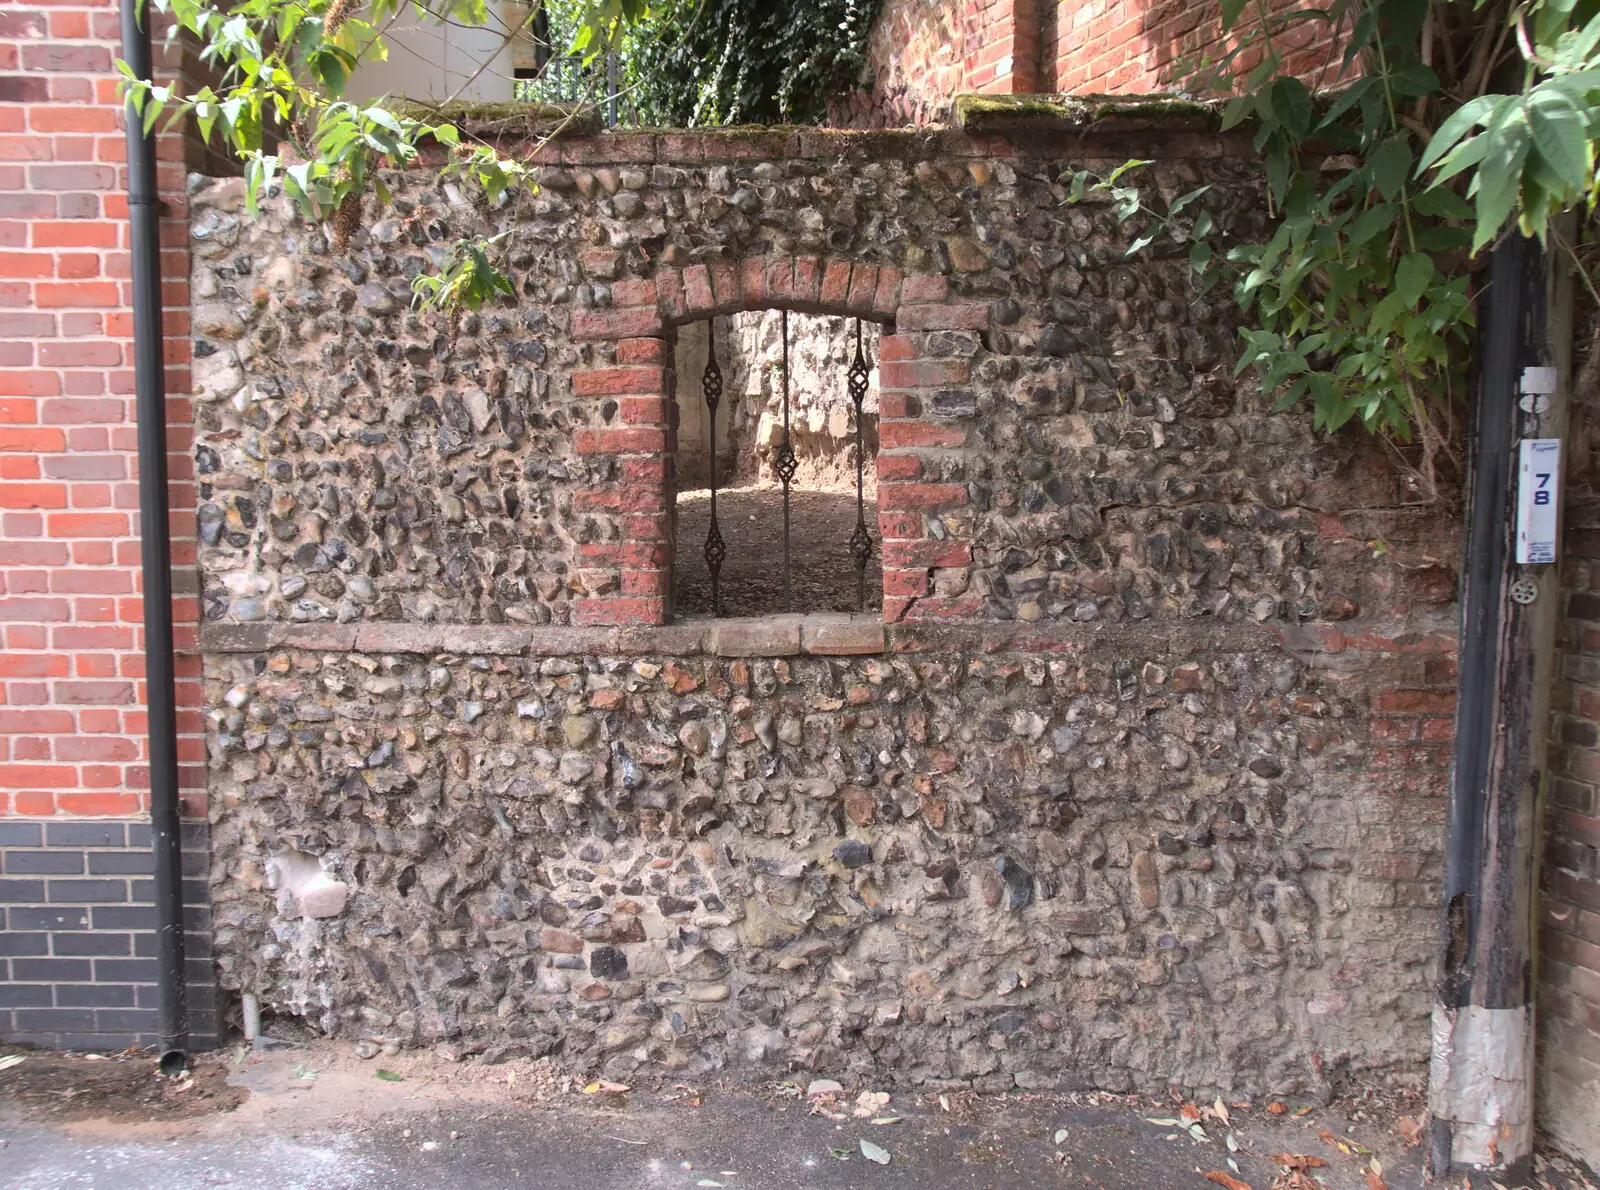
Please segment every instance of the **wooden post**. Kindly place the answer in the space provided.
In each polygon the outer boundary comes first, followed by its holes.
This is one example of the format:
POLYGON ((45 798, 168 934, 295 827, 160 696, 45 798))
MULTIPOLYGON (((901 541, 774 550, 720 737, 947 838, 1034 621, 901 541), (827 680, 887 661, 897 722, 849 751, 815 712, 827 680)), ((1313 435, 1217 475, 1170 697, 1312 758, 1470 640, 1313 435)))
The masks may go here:
POLYGON ((1515 560, 1518 443, 1525 438, 1565 438, 1570 364, 1571 277, 1566 261, 1513 231, 1495 248, 1480 323, 1480 385, 1469 470, 1470 503, 1463 566, 1460 672, 1445 888, 1445 934, 1434 1017, 1430 1093, 1432 1174, 1481 1173, 1504 1185, 1527 1185, 1531 1179, 1534 1112, 1534 964, 1541 812, 1547 782, 1546 751, 1560 585, 1558 564, 1518 565, 1515 560), (1524 395, 1526 368, 1555 367, 1555 392, 1524 395))

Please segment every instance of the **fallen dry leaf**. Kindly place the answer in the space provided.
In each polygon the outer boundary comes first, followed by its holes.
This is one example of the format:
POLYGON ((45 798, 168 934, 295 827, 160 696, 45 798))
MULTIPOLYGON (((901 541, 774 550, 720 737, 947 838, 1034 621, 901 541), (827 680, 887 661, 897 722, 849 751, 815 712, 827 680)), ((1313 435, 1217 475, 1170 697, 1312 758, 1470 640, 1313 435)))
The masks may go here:
POLYGON ((1382 1176, 1380 1171, 1375 1162, 1364 1170, 1368 1190, 1390 1190, 1382 1176))
POLYGON ((1184 1122, 1189 1123, 1197 1121, 1201 1119, 1202 1114, 1199 1108, 1191 1103, 1183 1103, 1180 1109, 1180 1117, 1184 1122))
POLYGON ((1219 1095, 1215 1101, 1212 1110, 1216 1117, 1225 1125, 1229 1125, 1231 1123, 1228 1108, 1219 1095))
POLYGON ((1223 1186, 1228 1190, 1254 1190, 1251 1185, 1223 1171, 1210 1171, 1204 1173, 1204 1177, 1208 1180, 1223 1186))
POLYGON ((892 1159, 891 1153, 887 1150, 868 1140, 860 1139, 859 1144, 860 1153, 868 1160, 880 1165, 888 1165, 892 1159))
POLYGON ((1415 1146, 1420 1142, 1424 1126, 1424 1121, 1422 1117, 1405 1116, 1399 1118, 1396 1122, 1396 1129, 1399 1134, 1406 1142, 1408 1146, 1415 1146))
POLYGON ((1326 1163, 1322 1158, 1309 1155, 1296 1155, 1284 1153, 1272 1155, 1271 1160, 1275 1163, 1297 1171, 1308 1169, 1325 1167, 1326 1163))
POLYGON ((1273 1101, 1268 1104, 1267 1109, 1269 1113, 1276 1116, 1284 1114, 1287 1110, 1286 1105, 1277 1101, 1273 1101))
POLYGON ((1267 1190, 1326 1190, 1325 1184, 1313 1175, 1297 1170, 1281 1173, 1271 1184, 1267 1190))

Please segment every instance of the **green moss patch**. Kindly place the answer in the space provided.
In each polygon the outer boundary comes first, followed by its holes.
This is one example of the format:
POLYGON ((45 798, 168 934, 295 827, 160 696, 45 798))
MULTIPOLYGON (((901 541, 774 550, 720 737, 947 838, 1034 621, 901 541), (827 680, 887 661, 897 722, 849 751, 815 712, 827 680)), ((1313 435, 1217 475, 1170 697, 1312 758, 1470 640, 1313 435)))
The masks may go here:
POLYGON ((603 124, 600 111, 592 106, 583 108, 545 103, 505 101, 492 102, 456 101, 444 103, 410 100, 400 100, 395 105, 396 112, 406 117, 433 124, 450 123, 473 135, 486 137, 525 134, 548 134, 558 130, 573 135, 589 134, 601 131, 603 124))
POLYGON ((1104 123, 1127 125, 1179 124, 1185 127, 1216 127, 1220 122, 1220 108, 1216 104, 1165 94, 1139 96, 1041 95, 962 95, 955 98, 954 106, 957 125, 968 132, 1011 131, 1082 131, 1104 123))

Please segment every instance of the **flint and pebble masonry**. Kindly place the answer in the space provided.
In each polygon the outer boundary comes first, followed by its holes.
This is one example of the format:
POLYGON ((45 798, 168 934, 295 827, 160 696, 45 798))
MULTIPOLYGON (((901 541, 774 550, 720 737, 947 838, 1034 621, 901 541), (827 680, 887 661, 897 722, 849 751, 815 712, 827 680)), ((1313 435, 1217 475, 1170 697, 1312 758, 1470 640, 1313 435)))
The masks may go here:
MULTIPOLYGON (((410 184, 409 207, 335 261, 316 230, 282 220, 239 237, 237 195, 211 189, 190 229, 177 137, 164 138, 174 531, 180 564, 193 542, 191 463, 211 475, 202 513, 209 644, 210 784, 230 797, 208 882, 222 903, 225 981, 351 1037, 364 1032, 499 1054, 549 1049, 609 1069, 742 1059, 891 1069, 903 1051, 932 1054, 912 1078, 1145 1085, 1166 1078, 1324 1086, 1346 1067, 1419 1057, 1452 691, 1451 635, 1450 525, 1417 509, 1384 461, 1272 417, 1226 376, 1233 334, 1227 305, 1193 297, 1170 265, 1126 265, 1103 211, 1060 206, 1057 166, 1158 156, 1165 186, 1227 180, 1218 209, 1248 219, 1251 167, 1205 138, 1079 137, 985 144, 938 133, 871 141, 830 134, 619 137, 561 143, 544 194, 517 207, 519 307, 465 320, 462 340, 408 314, 404 277, 482 219, 453 193, 410 184), (948 379, 906 383, 905 437, 878 461, 901 482, 966 485, 966 503, 893 518, 888 545, 901 586, 881 654, 850 625, 815 649, 781 628, 569 627, 584 617, 662 619, 672 457, 660 390, 574 395, 578 374, 668 362, 671 293, 694 293, 683 314, 772 301, 800 259, 852 274, 830 313, 864 301, 868 268, 899 269, 900 296, 872 310, 948 379), (193 348, 204 359, 203 444, 190 451, 188 245, 212 308, 193 348), (574 431, 637 425, 662 451, 578 456, 574 431), (988 304, 977 326, 924 335, 901 306, 988 304), (639 333, 576 342, 573 314, 632 310, 639 333), (959 636, 931 639, 915 621, 971 591, 959 636), (1248 640, 1207 630, 1246 616, 1261 630, 1248 640), (1062 910, 1104 932, 1076 935, 1048 923, 1062 910), (245 563, 239 550, 268 535, 285 546, 245 563), (381 536, 380 566, 343 549, 381 536), (768 913, 798 940, 766 945, 768 913), (356 795, 328 789, 340 764, 356 795)), ((142 863, 142 728, 131 457, 114 5, 18 6, 0 22, 1 212, 0 564, 4 570, 0 799, 6 923, 0 1035, 104 1046, 142 1037, 146 1023, 94 998, 150 994, 126 969, 149 945, 136 874, 122 905, 82 897, 107 863, 142 863), (102 815, 93 844, 70 835, 77 815, 102 815), (47 980, 22 960, 84 960, 47 980), (93 929, 43 929, 67 913, 93 929)), ((1582 1112, 1600 1078, 1595 806, 1591 446, 1574 442, 1568 655, 1547 870, 1542 1121, 1570 1146, 1600 1144, 1582 1112)), ((959 10, 959 39, 926 23, 940 6, 887 4, 873 54, 888 88, 871 109, 941 112, 959 89, 1026 90, 1035 21, 1042 88, 1116 89, 1142 35, 1149 78, 1195 16, 1001 1, 959 10), (1051 59, 1087 35, 1088 62, 1051 59)), ((199 703, 192 569, 177 578, 184 705, 199 703)), ((189 949, 205 988, 206 918, 198 905, 189 949)), ((186 759, 199 762, 200 715, 185 710, 186 759)), ((185 801, 204 812, 198 762, 185 801)))
POLYGON ((1214 217, 1244 233, 1260 215, 1252 166, 1206 134, 1101 128, 1016 144, 941 134, 713 133, 563 138, 544 150, 539 189, 491 212, 422 173, 389 177, 397 202, 339 253, 275 199, 246 219, 237 182, 194 179, 195 404, 216 958, 221 986, 338 1035, 500 1058, 543 1055, 609 1075, 742 1065, 981 1086, 1325 1090, 1352 1068, 1415 1079, 1426 1050, 1454 645, 1451 517, 1418 503, 1380 451, 1323 439, 1230 378, 1234 311, 1224 296, 1193 293, 1180 256, 1124 260, 1125 234, 1103 206, 1065 207, 1061 170, 1141 154, 1165 189, 1210 182, 1214 217), (878 520, 884 558, 883 623, 815 616, 713 625, 672 618, 675 327, 714 314, 777 306, 882 322, 878 520), (410 309, 409 279, 466 233, 500 231, 518 299, 446 322, 410 309))

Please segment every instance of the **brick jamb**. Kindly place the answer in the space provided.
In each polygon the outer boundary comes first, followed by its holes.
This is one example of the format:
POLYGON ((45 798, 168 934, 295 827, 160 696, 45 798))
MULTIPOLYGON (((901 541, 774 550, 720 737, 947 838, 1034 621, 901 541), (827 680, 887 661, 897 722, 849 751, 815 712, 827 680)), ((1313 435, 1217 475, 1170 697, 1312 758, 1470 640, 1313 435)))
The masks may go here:
POLYGON ((670 362, 678 325, 747 310, 772 309, 869 319, 887 326, 880 347, 879 535, 884 562, 883 621, 894 624, 912 614, 957 618, 977 613, 977 596, 937 596, 931 581, 936 567, 970 565, 970 542, 932 539, 926 514, 966 505, 965 485, 924 483, 924 461, 928 455, 965 452, 968 427, 959 420, 926 417, 921 395, 970 379, 968 362, 936 357, 929 350, 933 331, 987 327, 987 304, 950 301, 943 276, 902 277, 898 269, 835 257, 777 255, 661 269, 652 280, 613 283, 611 309, 582 312, 573 319, 573 338, 591 343, 597 363, 573 373, 573 392, 607 402, 609 421, 577 431, 577 450, 592 459, 612 459, 611 483, 577 494, 584 510, 611 515, 617 523, 617 537, 582 547, 591 596, 579 602, 575 616, 580 625, 665 625, 670 619, 677 415, 670 362))

